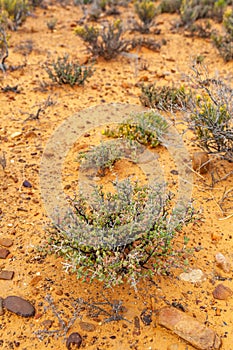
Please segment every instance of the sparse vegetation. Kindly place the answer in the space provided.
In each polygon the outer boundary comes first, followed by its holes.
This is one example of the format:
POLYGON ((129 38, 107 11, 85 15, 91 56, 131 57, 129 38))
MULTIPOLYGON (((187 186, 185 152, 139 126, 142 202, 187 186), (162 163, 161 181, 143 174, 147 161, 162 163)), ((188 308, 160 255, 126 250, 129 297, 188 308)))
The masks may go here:
POLYGON ((189 124, 196 134, 198 145, 209 153, 215 153, 230 161, 233 160, 233 99, 233 90, 224 82, 218 78, 209 78, 206 69, 202 66, 197 64, 193 68, 194 73, 193 80, 196 86, 196 92, 198 93, 189 100, 189 124))
POLYGON ((159 145, 165 133, 168 126, 164 118, 157 113, 150 111, 151 112, 140 113, 135 115, 131 118, 122 123, 118 124, 116 127, 110 128, 106 128, 105 133, 108 136, 118 138, 124 138, 130 140, 135 140, 140 143, 148 146, 155 147, 159 145))
POLYGON ((91 65, 90 66, 80 65, 79 63, 70 61, 68 55, 63 56, 65 57, 58 57, 58 59, 50 64, 46 62, 45 69, 48 74, 50 79, 54 82, 61 85, 64 84, 68 84, 73 87, 75 85, 83 85, 88 78, 89 77, 93 75, 93 69, 91 65))
POLYGON ((145 0, 137 0, 135 3, 135 11, 139 18, 141 22, 141 23, 136 22, 135 27, 135 29, 139 30, 140 32, 145 34, 150 32, 150 28, 153 24, 155 18, 157 14, 157 8, 154 3, 153 1, 145 0))
POLYGON ((135 287, 139 279, 146 276, 151 276, 158 272, 162 273, 167 272, 177 261, 178 257, 185 252, 185 241, 181 250, 176 251, 172 243, 176 235, 176 231, 192 219, 193 213, 187 209, 187 216, 178 222, 176 227, 171 231, 169 223, 169 211, 172 194, 164 194, 163 185, 144 186, 127 178, 123 180, 114 182, 114 192, 104 192, 102 187, 96 187, 90 199, 80 193, 72 202, 76 212, 76 225, 68 232, 59 227, 50 234, 50 249, 65 258, 65 267, 67 271, 75 272, 80 279, 90 281, 97 279, 104 282, 105 286, 110 286, 122 283, 126 280, 135 287), (88 237, 88 244, 85 237, 88 237))
POLYGON ((7 23, 10 29, 15 30, 25 21, 29 11, 30 7, 30 6, 27 0, 1 0, 0 3, 0 9, 1 13, 0 14, 1 18, 3 21, 7 21, 7 23))
POLYGON ((120 20, 116 20, 115 22, 106 24, 101 28, 90 26, 85 25, 84 27, 77 27, 75 30, 76 35, 80 36, 84 41, 87 46, 87 50, 95 57, 100 56, 107 60, 114 58, 120 53, 124 51, 128 51, 132 46, 131 40, 127 40, 122 37, 123 33, 124 33, 123 26, 120 20))
POLYGON ((151 84, 147 85, 142 85, 141 90, 140 101, 145 107, 154 108, 161 110, 170 110, 175 111, 187 104, 189 98, 190 92, 186 92, 184 86, 178 87, 180 88, 165 86, 161 87, 157 87, 156 84, 151 84))

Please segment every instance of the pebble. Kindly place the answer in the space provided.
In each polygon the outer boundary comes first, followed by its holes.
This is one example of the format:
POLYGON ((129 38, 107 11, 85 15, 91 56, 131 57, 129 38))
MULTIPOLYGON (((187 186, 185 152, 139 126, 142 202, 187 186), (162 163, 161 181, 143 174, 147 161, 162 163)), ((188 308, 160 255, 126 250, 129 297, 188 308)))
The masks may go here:
POLYGON ((15 132, 10 135, 11 139, 14 139, 20 137, 22 134, 22 132, 15 132))
POLYGON ((82 322, 82 321, 79 323, 80 327, 83 331, 92 332, 96 330, 96 326, 94 324, 86 322, 82 322))
POLYGON ((144 309, 146 310, 143 310, 140 316, 140 317, 142 321, 145 325, 150 325, 152 321, 152 310, 148 309, 144 309))
POLYGON ((227 273, 231 271, 231 264, 229 260, 221 253, 217 253, 215 256, 216 263, 217 267, 218 267, 223 270, 223 271, 227 273))
POLYGON ((229 287, 222 285, 224 284, 221 284, 217 285, 213 292, 213 296, 215 299, 224 300, 225 300, 232 296, 233 292, 229 287))
POLYGON ((11 247, 13 245, 13 241, 11 239, 3 237, 0 237, 0 245, 9 248, 7 247, 11 247))
POLYGON ((9 280, 13 279, 14 273, 14 271, 12 271, 2 270, 0 273, 0 279, 5 280, 9 280))
POLYGON ((194 269, 189 272, 181 273, 179 276, 179 277, 181 280, 193 283, 204 282, 202 281, 206 280, 206 277, 202 270, 198 269, 194 269))
POLYGON ((71 333, 67 339, 66 344, 67 349, 69 350, 73 349, 72 345, 77 345, 77 348, 80 348, 82 342, 82 338, 80 334, 76 332, 72 333, 71 333))
POLYGON ((0 248, 0 258, 3 259, 4 259, 9 255, 10 251, 8 249, 4 248, 0 248))
POLYGON ((27 188, 32 188, 32 187, 31 183, 27 180, 24 180, 23 182, 23 186, 27 188))
POLYGON ((35 308, 34 307, 31 303, 20 297, 16 296, 7 296, 3 301, 3 305, 7 310, 16 314, 20 316, 27 317, 29 317, 34 316, 35 312, 35 308))
POLYGON ((158 324, 172 331, 177 335, 192 345, 196 348, 200 350, 216 350, 220 349, 222 343, 220 337, 211 329, 207 327, 194 318, 175 308, 171 307, 165 307, 159 310, 158 319, 158 324))

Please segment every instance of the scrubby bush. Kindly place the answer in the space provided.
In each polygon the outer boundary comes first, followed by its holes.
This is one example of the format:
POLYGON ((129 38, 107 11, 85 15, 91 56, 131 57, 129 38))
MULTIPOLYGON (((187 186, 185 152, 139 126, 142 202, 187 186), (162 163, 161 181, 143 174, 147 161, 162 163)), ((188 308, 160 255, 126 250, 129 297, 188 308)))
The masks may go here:
POLYGON ((140 32, 145 33, 149 33, 150 29, 154 22, 154 20, 157 14, 157 8, 154 3, 153 1, 145 0, 137 0, 135 3, 135 11, 139 18, 141 22, 142 23, 136 23, 135 29, 138 29, 140 32))
POLYGON ((177 225, 171 229, 170 222, 170 206, 172 194, 164 194, 163 185, 142 185, 127 178, 125 180, 114 182, 114 192, 104 192, 102 187, 95 187, 94 191, 89 198, 79 193, 72 203, 75 213, 76 225, 68 230, 58 227, 51 232, 49 243, 52 251, 65 258, 64 265, 67 271, 75 272, 80 279, 90 281, 97 279, 104 282, 105 287, 127 282, 135 287, 138 280, 143 277, 150 276, 156 273, 168 273, 169 269, 176 263, 185 250, 185 240, 182 247, 176 250, 173 245, 178 230, 192 219, 194 213, 188 210, 183 220, 177 220, 177 225))
POLYGON ((215 45, 223 59, 227 62, 233 59, 233 10, 231 9, 227 9, 224 14, 223 19, 223 24, 225 31, 226 31, 224 35, 217 33, 216 31, 212 33, 212 38, 214 46, 215 45))
POLYGON ((11 29, 15 30, 25 21, 29 11, 30 7, 30 6, 27 0, 0 0, 0 4, 1 18, 5 18, 10 21, 8 24, 11 29))
POLYGON ((215 18, 221 21, 223 16, 223 13, 227 4, 228 3, 224 0, 182 0, 180 11, 182 21, 185 25, 189 25, 198 19, 203 18, 215 18))
POLYGON ((218 78, 207 78, 205 70, 204 73, 198 65, 194 69, 195 74, 193 81, 196 85, 196 95, 193 95, 189 102, 189 110, 188 119, 189 125, 193 130, 197 137, 197 142, 199 146, 209 153, 215 153, 230 161, 233 161, 233 90, 223 81, 218 78))
POLYGON ((179 109, 185 105, 188 101, 190 92, 185 90, 184 86, 178 87, 180 88, 166 86, 158 87, 154 84, 147 85, 142 85, 141 90, 140 100, 143 106, 153 108, 164 110, 171 110, 175 111, 179 109))
POLYGON ((162 0, 159 6, 159 9, 161 13, 179 13, 180 8, 182 0, 162 0))
POLYGON ((119 124, 115 127, 110 128, 106 128, 105 135, 112 137, 119 138, 124 138, 130 140, 135 140, 141 144, 149 146, 154 147, 158 146, 161 142, 166 131, 168 127, 167 123, 164 118, 157 113, 151 112, 139 113, 128 119, 124 122, 119 124))
POLYGON ((45 68, 46 72, 48 73, 49 77, 52 81, 61 85, 62 84, 68 84, 73 87, 75 85, 83 85, 84 83, 88 78, 89 77, 93 75, 93 70, 92 66, 89 66, 81 65, 78 63, 69 61, 69 57, 70 56, 66 55, 64 57, 60 57, 55 61, 51 63, 46 63, 45 68))
POLYGON ((131 41, 124 39, 122 36, 124 32, 122 22, 118 20, 112 23, 109 23, 100 28, 85 25, 84 27, 77 27, 75 30, 76 35, 82 38, 84 42, 87 46, 87 50, 94 56, 96 57, 100 56, 107 60, 114 58, 120 53, 124 51, 128 51, 132 46, 131 41))

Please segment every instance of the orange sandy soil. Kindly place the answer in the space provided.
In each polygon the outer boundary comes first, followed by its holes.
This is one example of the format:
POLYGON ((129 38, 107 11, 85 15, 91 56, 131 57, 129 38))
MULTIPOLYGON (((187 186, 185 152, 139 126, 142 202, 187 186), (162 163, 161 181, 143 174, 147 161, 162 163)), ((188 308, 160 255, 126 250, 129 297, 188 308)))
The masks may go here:
MULTIPOLYGON (((16 66, 24 62, 24 57, 17 48, 23 42, 31 39, 33 46, 32 52, 26 56, 26 67, 12 72, 1 73, 1 87, 18 85, 19 94, 12 92, 1 92, 0 152, 5 151, 7 164, 5 170, 0 167, 1 194, 0 235, 11 238, 14 243, 6 260, 1 260, 0 268, 14 271, 15 275, 12 281, 0 281, 0 296, 4 298, 10 295, 18 295, 32 302, 36 309, 36 316, 32 318, 23 318, 5 311, 0 323, 0 348, 5 349, 66 349, 62 327, 45 299, 46 295, 51 295, 57 310, 65 322, 69 322, 74 312, 73 300, 80 298, 90 302, 104 301, 103 295, 111 301, 122 300, 124 309, 123 316, 132 323, 125 321, 104 323, 105 314, 93 319, 85 310, 80 312, 83 321, 94 324, 95 330, 89 332, 81 328, 79 316, 67 333, 78 332, 83 336, 82 349, 149 349, 158 350, 169 349, 188 350, 195 349, 165 329, 156 324, 156 309, 174 302, 180 303, 185 307, 186 312, 215 330, 222 338, 222 349, 226 350, 233 349, 233 297, 226 301, 215 300, 212 295, 212 291, 219 282, 217 276, 225 277, 223 283, 233 289, 232 272, 226 273, 216 267, 215 254, 220 251, 233 262, 233 229, 232 203, 225 201, 225 213, 221 210, 219 204, 225 189, 230 190, 233 185, 232 175, 212 187, 211 173, 201 176, 194 174, 193 195, 195 207, 202 209, 202 220, 185 230, 179 235, 187 234, 190 239, 189 247, 198 247, 190 258, 190 268, 200 268, 207 276, 206 281, 196 285, 180 281, 177 277, 181 271, 175 269, 171 275, 166 277, 156 276, 150 281, 139 282, 137 292, 126 284, 110 289, 103 289, 101 283, 82 283, 73 275, 67 274, 62 267, 63 260, 52 255, 45 257, 36 249, 47 240, 46 228, 49 221, 40 196, 39 175, 40 163, 45 145, 54 131, 62 122, 75 113, 92 106, 114 102, 140 105, 139 97, 140 91, 137 83, 144 80, 162 85, 182 82, 181 73, 188 72, 191 58, 197 55, 203 55, 210 71, 226 78, 233 72, 233 62, 224 63, 209 40, 186 37, 181 34, 170 32, 171 24, 178 16, 162 15, 158 17, 157 22, 162 34, 156 36, 156 41, 165 38, 167 42, 158 53, 143 48, 134 51, 139 55, 138 65, 131 59, 120 56, 116 59, 108 62, 98 59, 95 65, 95 73, 83 87, 73 87, 52 85, 42 65, 49 59, 54 59, 67 53, 74 59, 85 61, 87 57, 84 44, 73 32, 73 28, 82 16, 81 10, 71 5, 64 6, 49 3, 47 9, 37 9, 16 32, 11 32, 8 65, 16 66), (134 317, 139 316, 146 307, 153 310, 152 322, 148 327, 141 322, 141 334, 134 334, 134 317), (50 329, 62 330, 57 337, 45 334, 42 340, 34 333, 46 328, 46 320, 54 321, 50 329), (26 120, 30 114, 35 114, 39 107, 49 98, 53 103, 39 116, 39 120, 26 120), (46 22, 53 17, 58 19, 56 29, 52 32, 48 30, 46 22), (21 185, 25 179, 32 183, 32 188, 26 188, 21 185), (143 63, 148 64, 148 70, 142 70, 143 63), (16 132, 20 133, 18 137, 10 137, 16 132)), ((228 174, 232 171, 232 164, 214 158, 212 172, 216 178, 228 174)), ((193 146, 191 140, 194 135, 186 134, 185 143, 191 155, 197 148, 193 146)), ((74 185, 78 172, 72 164, 75 173, 65 177, 64 185, 69 184, 74 185)), ((168 152, 159 150, 161 166, 168 167, 168 152)), ((87 144, 94 144, 90 137, 85 140, 87 144)), ((122 174, 122 169, 118 163, 118 169, 122 174)), ((69 169, 64 170, 69 174, 69 169)))

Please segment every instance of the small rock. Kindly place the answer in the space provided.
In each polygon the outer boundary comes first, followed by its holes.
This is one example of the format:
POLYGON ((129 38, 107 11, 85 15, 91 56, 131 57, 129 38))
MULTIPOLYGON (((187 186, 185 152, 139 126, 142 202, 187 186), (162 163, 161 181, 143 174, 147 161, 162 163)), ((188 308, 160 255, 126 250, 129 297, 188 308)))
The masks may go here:
POLYGON ((96 327, 95 325, 87 322, 80 322, 79 324, 82 330, 84 331, 91 332, 95 331, 96 327))
POLYGON ((10 280, 12 279, 14 275, 14 271, 12 271, 2 270, 0 273, 0 279, 5 280, 10 280))
POLYGON ((144 309, 146 310, 143 310, 140 316, 140 317, 142 321, 145 325, 150 325, 152 321, 152 310, 148 309, 144 309))
POLYGON ((227 273, 231 271, 231 265, 229 260, 221 253, 217 253, 215 256, 216 261, 216 265, 225 272, 227 273))
POLYGON ((32 187, 31 183, 27 180, 24 180, 23 185, 24 187, 28 188, 32 188, 32 187))
POLYGON ((209 153, 203 152, 196 152, 193 154, 192 161, 193 170, 200 173, 200 174, 204 174, 208 172, 210 169, 210 160, 208 154, 209 153))
POLYGON ((193 283, 203 282, 206 278, 205 274, 199 269, 194 269, 189 272, 185 273, 181 273, 179 276, 179 277, 181 280, 193 283))
POLYGON ((74 348, 70 346, 73 345, 77 345, 77 348, 80 348, 82 342, 82 338, 79 333, 75 332, 71 334, 70 334, 68 338, 67 337, 66 346, 68 350, 69 350, 73 349, 74 348))
POLYGON ((0 237, 0 245, 1 245, 5 247, 11 247, 13 245, 13 241, 12 240, 8 238, 0 237))
POLYGON ((10 135, 11 139, 14 139, 21 136, 22 134, 22 132, 15 132, 10 135))
POLYGON ((229 287, 222 285, 224 284, 221 284, 217 285, 213 292, 213 296, 215 299, 224 300, 225 300, 232 296, 233 292, 229 287))
POLYGON ((9 255, 10 251, 8 249, 4 248, 0 248, 0 258, 3 259, 4 259, 9 255))
POLYGON ((35 308, 34 307, 31 303, 20 297, 16 296, 7 296, 3 301, 3 305, 7 310, 16 314, 20 316, 27 317, 29 317, 34 316, 35 312, 35 308))
POLYGON ((159 310, 158 321, 159 325, 163 326, 172 331, 176 334, 183 339, 188 342, 196 348, 202 350, 216 350, 220 349, 222 343, 220 338, 214 331, 198 321, 192 317, 172 307, 165 307, 159 310))
POLYGON ((0 297, 0 315, 1 317, 4 313, 3 306, 3 298, 0 297))
POLYGON ((45 330, 49 330, 52 326, 54 322, 53 320, 44 320, 41 324, 41 325, 45 330))

